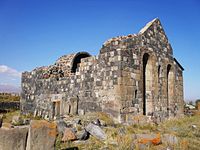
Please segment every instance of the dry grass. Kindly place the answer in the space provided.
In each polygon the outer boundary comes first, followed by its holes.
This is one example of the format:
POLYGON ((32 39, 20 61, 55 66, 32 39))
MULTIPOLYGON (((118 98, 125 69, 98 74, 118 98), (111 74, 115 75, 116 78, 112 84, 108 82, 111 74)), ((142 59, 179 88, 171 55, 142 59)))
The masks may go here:
POLYGON ((188 117, 186 116, 182 118, 169 120, 163 123, 159 126, 161 133, 169 133, 174 135, 178 137, 179 139, 179 143, 174 147, 177 149, 185 149, 198 150, 200 147, 200 140, 199 142, 200 134, 200 116, 198 115, 194 115, 196 116, 188 117))
POLYGON ((135 125, 127 126, 119 125, 111 126, 104 128, 105 131, 107 135, 107 140, 103 142, 91 136, 91 137, 86 143, 78 144, 73 144, 73 146, 77 146, 80 149, 102 149, 102 148, 110 150, 129 150, 134 149, 138 150, 141 149, 141 143, 135 139, 133 137, 134 134, 147 133, 147 134, 152 133, 156 134, 160 133, 162 135, 161 136, 165 134, 170 134, 176 136, 179 142, 175 144, 169 143, 166 141, 162 141, 162 144, 155 146, 151 144, 147 145, 145 149, 152 150, 157 150, 164 149, 168 148, 178 150, 198 150, 200 146, 200 140, 199 142, 200 134, 200 117, 198 114, 197 116, 187 117, 186 116, 182 118, 174 119, 169 120, 162 123, 158 126, 150 124, 140 125, 135 125), (120 129, 123 129, 122 132, 120 132, 120 129))
POLYGON ((103 112, 99 112, 98 111, 97 116, 100 120, 104 121, 106 125, 111 126, 115 125, 114 124, 114 122, 112 118, 110 118, 112 117, 107 114, 103 112))
MULTIPOLYGON (((164 122, 157 126, 152 124, 150 124, 138 125, 140 124, 130 125, 114 124, 114 122, 110 116, 104 113, 92 113, 88 115, 81 118, 81 120, 85 120, 87 123, 98 118, 103 121, 108 126, 103 128, 107 135, 107 139, 105 141, 101 141, 92 136, 86 141, 78 142, 80 143, 74 142, 69 142, 61 143, 58 136, 56 144, 56 149, 61 149, 73 147, 77 147, 81 150, 83 149, 91 150, 96 149, 119 150, 129 150, 133 149, 140 150, 140 143, 132 136, 135 134, 142 134, 140 133, 147 134, 155 134, 160 133, 161 135, 168 134, 175 135, 178 139, 178 143, 174 144, 169 143, 163 140, 161 144, 157 146, 151 145, 146 146, 146 149, 153 150, 157 150, 164 149, 168 148, 178 150, 198 150, 200 146, 200 115, 196 115, 191 117, 186 116, 182 118, 168 120, 164 122)), ((11 122, 13 116, 21 113, 18 111, 14 111, 4 114, 4 122, 11 122)), ((35 117, 31 116, 23 116, 21 117, 29 118, 33 119, 35 117)))
POLYGON ((40 120, 43 118, 39 117, 36 116, 35 118, 34 116, 30 114, 26 115, 21 115, 20 110, 13 110, 11 111, 10 111, 6 113, 2 113, 3 115, 3 122, 7 123, 11 123, 12 121, 13 116, 20 116, 21 119, 27 119, 36 120, 40 120))
POLYGON ((3 114, 3 122, 7 123, 11 123, 12 121, 12 117, 18 115, 20 115, 20 111, 18 110, 16 111, 11 111, 3 114))

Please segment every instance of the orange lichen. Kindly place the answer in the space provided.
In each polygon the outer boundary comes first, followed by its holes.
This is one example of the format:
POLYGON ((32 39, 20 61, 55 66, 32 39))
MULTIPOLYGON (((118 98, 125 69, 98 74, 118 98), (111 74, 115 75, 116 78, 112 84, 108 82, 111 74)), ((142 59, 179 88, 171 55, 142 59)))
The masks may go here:
POLYGON ((71 129, 66 128, 63 136, 62 141, 65 141, 63 142, 68 141, 72 141, 78 138, 76 136, 74 133, 71 129))
POLYGON ((57 129, 51 129, 48 133, 48 135, 52 137, 56 137, 57 133, 58 134, 56 130, 57 129))
POLYGON ((142 144, 146 144, 151 143, 151 144, 156 145, 161 144, 161 137, 159 132, 156 137, 151 139, 152 138, 143 138, 138 140, 138 142, 142 144))
POLYGON ((51 123, 47 121, 43 120, 35 120, 31 122, 31 127, 33 128, 37 128, 46 127, 51 129, 55 129, 56 127, 56 123, 53 122, 51 123))
POLYGON ((181 146, 183 150, 187 150, 188 148, 189 142, 186 140, 182 140, 181 142, 181 146))
POLYGON ((161 138, 160 133, 158 133, 156 138, 152 139, 151 141, 153 145, 157 145, 161 143, 161 138))

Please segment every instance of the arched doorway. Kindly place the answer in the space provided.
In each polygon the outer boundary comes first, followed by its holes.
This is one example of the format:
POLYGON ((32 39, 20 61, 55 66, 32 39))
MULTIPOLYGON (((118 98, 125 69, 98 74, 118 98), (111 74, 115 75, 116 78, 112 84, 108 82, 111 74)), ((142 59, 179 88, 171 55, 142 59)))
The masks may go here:
POLYGON ((143 56, 143 115, 148 115, 149 112, 152 112, 153 107, 152 102, 153 101, 152 98, 152 93, 153 77, 153 64, 151 56, 147 53, 146 52, 143 56))
POLYGON ((71 72, 74 73, 76 72, 77 68, 78 68, 82 58, 90 57, 90 54, 86 52, 80 52, 76 54, 73 60, 72 65, 71 72))

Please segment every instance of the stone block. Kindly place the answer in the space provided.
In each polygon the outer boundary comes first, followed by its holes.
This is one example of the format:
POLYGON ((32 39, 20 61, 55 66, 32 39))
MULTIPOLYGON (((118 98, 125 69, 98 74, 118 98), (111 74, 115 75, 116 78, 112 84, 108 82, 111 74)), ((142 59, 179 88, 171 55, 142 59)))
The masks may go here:
POLYGON ((87 132, 88 132, 95 137, 101 140, 106 140, 107 137, 104 131, 98 126, 93 124, 94 123, 90 123, 85 127, 87 128, 85 128, 87 132))
POLYGON ((47 121, 43 120, 32 120, 30 123, 30 125, 28 137, 27 142, 27 146, 26 150, 46 150, 46 149, 50 150, 54 150, 54 146, 56 137, 57 136, 57 132, 56 127, 57 129, 56 123, 51 123, 47 121))
POLYGON ((65 128, 65 129, 62 139, 63 142, 76 140, 77 138, 74 132, 71 128, 65 128))
POLYGON ((0 149, 3 150, 25 150, 26 148, 26 143, 28 132, 28 126, 20 126, 22 127, 18 127, 10 129, 0 128, 0 149))

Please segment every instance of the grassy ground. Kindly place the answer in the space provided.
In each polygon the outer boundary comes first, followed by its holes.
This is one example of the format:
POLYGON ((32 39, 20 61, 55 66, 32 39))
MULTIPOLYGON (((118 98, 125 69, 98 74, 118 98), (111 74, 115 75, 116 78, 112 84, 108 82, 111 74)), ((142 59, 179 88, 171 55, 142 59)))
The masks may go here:
POLYGON ((12 121, 13 116, 20 116, 21 119, 27 119, 36 120, 40 120, 43 118, 39 117, 36 116, 35 118, 34 116, 30 114, 31 115, 22 115, 20 114, 20 110, 10 110, 9 112, 5 113, 0 113, 0 115, 3 115, 3 123, 11 123, 12 121))
MULTIPOLYGON (((114 124, 113 120, 108 115, 101 113, 97 113, 93 114, 89 114, 85 116, 82 116, 81 120, 83 120, 83 124, 87 125, 90 119, 100 118, 103 122, 109 126, 103 128, 107 136, 107 140, 101 141, 92 136, 88 140, 84 141, 78 141, 62 143, 60 142, 62 137, 58 136, 56 143, 57 149, 63 149, 75 147, 78 147, 79 150, 85 149, 90 150, 98 149, 113 150, 130 150, 134 149, 139 150, 140 146, 139 142, 134 137, 135 134, 158 134, 162 135, 169 134, 177 137, 178 141, 176 144, 171 144, 166 141, 162 140, 162 144, 156 145, 157 146, 151 145, 146 146, 146 149, 153 150, 163 150, 168 148, 171 150, 200 150, 200 115, 196 115, 191 117, 185 116, 181 118, 174 119, 168 120, 158 125, 151 124, 139 125, 130 125, 114 124)), ((12 116, 21 114, 19 111, 15 111, 4 114, 4 122, 11 122, 12 116)), ((24 117, 28 117, 32 118, 34 116, 21 116, 24 117)))
POLYGON ((176 148, 179 149, 187 149, 196 150, 200 149, 200 115, 194 115, 196 116, 188 117, 186 116, 180 119, 175 119, 169 120, 163 123, 159 126, 161 133, 169 133, 174 135, 178 137, 179 139, 179 143, 176 148))
MULTIPOLYGON (((163 140, 161 144, 154 146, 156 145, 150 145, 152 144, 146 146, 145 149, 154 150, 166 150, 167 148, 171 150, 199 150, 200 148, 200 115, 195 115, 197 116, 188 117, 186 116, 182 118, 168 120, 158 125, 148 124, 142 126, 138 125, 136 125, 124 126, 119 124, 114 126, 110 126, 105 128, 104 129, 107 135, 107 140, 105 141, 101 141, 91 136, 88 141, 78 142, 72 142, 62 143, 59 149, 68 147, 78 147, 79 150, 84 149, 91 150, 95 149, 118 150, 130 150, 134 149, 138 150, 141 148, 141 144, 139 144, 137 140, 133 138, 134 133, 135 134, 158 134, 162 135, 169 134, 177 137, 178 141, 177 143, 173 144, 163 140)), ((108 117, 103 116, 106 118, 106 121, 111 122, 108 118, 108 117)))
POLYGON ((3 113, 3 122, 6 123, 11 123, 12 121, 12 117, 15 116, 20 115, 20 111, 19 110, 15 111, 14 110, 7 113, 3 113))

